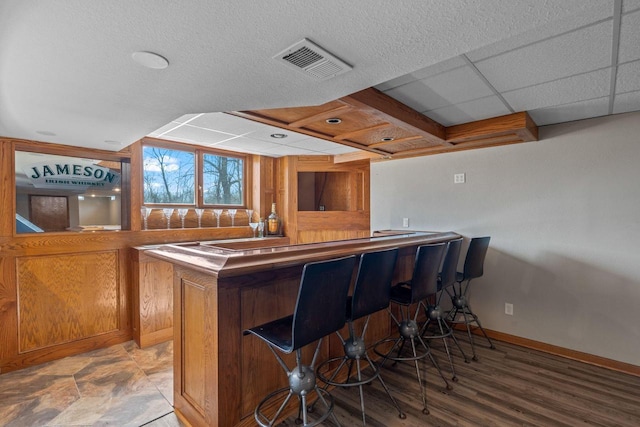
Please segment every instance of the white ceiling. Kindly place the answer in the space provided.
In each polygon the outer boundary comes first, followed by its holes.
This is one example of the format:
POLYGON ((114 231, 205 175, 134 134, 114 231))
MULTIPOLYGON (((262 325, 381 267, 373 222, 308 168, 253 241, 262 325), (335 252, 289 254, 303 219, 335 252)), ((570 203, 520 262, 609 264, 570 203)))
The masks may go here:
POLYGON ((341 1, 282 0, 267 2, 232 2, 149 0, 67 0, 60 2, 29 0, 3 0, 0 4, 0 136, 20 138, 117 151, 145 135, 268 155, 323 153, 337 154, 351 149, 297 134, 278 141, 268 135, 282 132, 218 112, 320 104, 374 86, 446 126, 527 110, 539 125, 640 110, 640 0, 449 0, 388 2, 383 0, 341 1), (275 54, 306 37, 354 67, 353 71, 319 82, 272 59, 275 54), (132 52, 153 51, 169 59, 169 67, 161 70, 144 68, 131 59, 132 52))

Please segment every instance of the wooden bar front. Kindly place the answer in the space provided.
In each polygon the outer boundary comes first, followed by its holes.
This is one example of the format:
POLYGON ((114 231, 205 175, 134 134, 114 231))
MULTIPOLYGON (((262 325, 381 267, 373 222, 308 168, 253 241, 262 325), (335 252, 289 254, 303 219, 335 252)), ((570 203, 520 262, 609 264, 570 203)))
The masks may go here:
MULTIPOLYGON (((417 232, 411 233, 331 242, 264 248, 236 250, 210 244, 166 245, 146 251, 146 254, 172 263, 174 272, 174 405, 176 413, 182 420, 194 426, 254 426, 253 412, 258 402, 271 391, 287 385, 287 379, 264 343, 254 336, 242 336, 242 330, 293 313, 303 265, 310 262, 396 247, 400 250, 393 281, 410 280, 417 246, 447 241, 461 237, 453 232, 434 233, 417 232)), ((393 333, 387 312, 381 311, 372 318, 367 335, 370 344, 393 333)), ((342 348, 338 340, 328 339, 323 344, 321 359, 341 354, 342 348)), ((287 363, 294 363, 291 356, 287 363)))

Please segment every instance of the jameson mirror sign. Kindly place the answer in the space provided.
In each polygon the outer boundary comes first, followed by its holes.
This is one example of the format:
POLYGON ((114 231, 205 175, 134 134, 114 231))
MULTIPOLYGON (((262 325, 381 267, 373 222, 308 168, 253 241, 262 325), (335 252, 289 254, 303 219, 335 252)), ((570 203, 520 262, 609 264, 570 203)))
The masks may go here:
POLYGON ((30 164, 24 166, 24 172, 30 182, 35 188, 82 189, 92 188, 111 189, 119 184, 120 180, 120 173, 113 171, 109 168, 100 166, 92 162, 76 159, 72 159, 73 161, 66 162, 56 161, 47 161, 30 164))
POLYGON ((120 161, 76 157, 43 153, 27 152, 15 150, 16 218, 16 233, 56 232, 69 231, 75 232, 113 230, 122 229, 122 192, 121 183, 128 181, 122 174, 127 173, 120 161))

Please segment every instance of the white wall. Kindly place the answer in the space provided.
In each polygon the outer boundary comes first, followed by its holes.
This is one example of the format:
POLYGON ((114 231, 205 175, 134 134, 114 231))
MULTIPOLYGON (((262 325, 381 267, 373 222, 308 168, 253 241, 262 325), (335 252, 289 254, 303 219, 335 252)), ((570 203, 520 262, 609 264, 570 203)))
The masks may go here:
POLYGON ((467 237, 488 235, 492 237, 483 277, 475 281, 471 293, 472 307, 487 328, 640 366, 640 112, 539 128, 541 141, 402 160, 373 163, 371 170, 371 229, 402 229, 402 217, 410 218, 410 228, 416 230, 453 230, 467 237), (466 173, 466 184, 453 184, 453 173, 466 173), (514 304, 514 316, 504 315, 505 301, 514 304))

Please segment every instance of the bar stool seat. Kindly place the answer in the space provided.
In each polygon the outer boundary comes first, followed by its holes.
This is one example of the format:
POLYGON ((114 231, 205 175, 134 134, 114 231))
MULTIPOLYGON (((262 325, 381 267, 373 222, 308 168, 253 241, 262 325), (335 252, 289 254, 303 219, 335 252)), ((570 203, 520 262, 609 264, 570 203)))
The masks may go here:
POLYGON ((331 358, 319 365, 316 372, 318 378, 326 384, 338 387, 359 387, 359 392, 363 425, 367 425, 364 402, 363 385, 379 380, 390 400, 396 408, 401 419, 406 419, 405 415, 391 394, 386 384, 380 375, 380 370, 368 355, 365 340, 365 336, 371 315, 388 307, 390 300, 390 291, 398 248, 374 252, 364 253, 360 258, 358 270, 352 296, 347 299, 346 313, 349 337, 345 340, 339 331, 335 331, 343 346, 344 356, 331 358), (356 334, 354 321, 366 317, 361 334, 356 334), (351 378, 354 366, 356 379, 351 378), (331 369, 337 364, 337 368, 331 369))
POLYGON ((304 427, 311 427, 321 423, 331 416, 336 424, 340 425, 333 412, 334 402, 329 392, 317 386, 314 366, 322 343, 322 338, 342 328, 346 321, 345 306, 355 264, 355 255, 342 258, 305 264, 303 270, 297 300, 293 314, 255 327, 244 331, 245 335, 252 334, 265 342, 288 377, 289 385, 274 391, 261 400, 254 411, 255 420, 261 427, 271 427, 276 423, 293 395, 299 398, 298 417, 304 427), (311 392, 316 392, 318 400, 324 404, 325 412, 316 419, 310 422, 308 415, 308 397, 311 392), (302 347, 316 341, 317 345, 311 362, 308 366, 302 362, 302 347), (276 350, 286 355, 296 351, 296 366, 290 370, 276 350), (262 411, 266 407, 271 407, 280 399, 284 399, 272 417, 267 415, 262 411))

